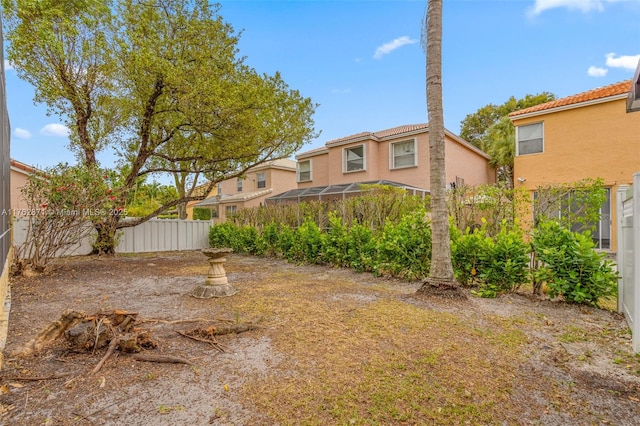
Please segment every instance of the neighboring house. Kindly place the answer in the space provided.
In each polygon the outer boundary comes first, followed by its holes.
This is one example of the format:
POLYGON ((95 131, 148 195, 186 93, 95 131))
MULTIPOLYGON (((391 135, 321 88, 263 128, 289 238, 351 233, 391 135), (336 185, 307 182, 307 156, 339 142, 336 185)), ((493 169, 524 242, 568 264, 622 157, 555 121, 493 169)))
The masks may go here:
POLYGON ((631 83, 631 88, 628 95, 627 102, 627 112, 640 112, 640 61, 639 59, 635 74, 631 83))
POLYGON ((10 176, 11 198, 11 208, 14 214, 14 215, 21 216, 21 210, 24 210, 28 208, 27 202, 22 194, 22 189, 27 183, 29 175, 40 172, 39 170, 33 167, 12 159, 10 161, 10 176))
POLYGON ((223 222, 230 215, 243 208, 248 208, 262 205, 268 196, 296 188, 296 162, 287 158, 265 162, 248 170, 242 178, 233 178, 220 182, 207 199, 193 204, 193 207, 210 209, 212 218, 217 222, 223 222))
MULTIPOLYGON (((349 190, 350 195, 358 193, 358 183, 388 183, 415 191, 429 192, 430 185, 429 132, 428 123, 401 126, 376 132, 364 132, 326 142, 324 147, 297 154, 297 191, 311 194, 328 193, 332 188, 349 190)), ((495 182, 495 171, 489 165, 489 156, 479 149, 448 131, 445 131, 446 170, 447 182, 468 185, 489 184, 495 182)))
POLYGON ((607 199, 601 208, 602 218, 593 237, 600 249, 609 250, 616 246, 615 199, 618 186, 631 184, 632 174, 640 169, 640 117, 636 114, 627 114, 627 102, 632 86, 637 88, 637 76, 634 84, 629 80, 541 104, 513 112, 509 116, 516 128, 516 156, 514 162, 514 182, 534 193, 539 186, 575 182, 587 178, 603 178, 607 189, 607 199))

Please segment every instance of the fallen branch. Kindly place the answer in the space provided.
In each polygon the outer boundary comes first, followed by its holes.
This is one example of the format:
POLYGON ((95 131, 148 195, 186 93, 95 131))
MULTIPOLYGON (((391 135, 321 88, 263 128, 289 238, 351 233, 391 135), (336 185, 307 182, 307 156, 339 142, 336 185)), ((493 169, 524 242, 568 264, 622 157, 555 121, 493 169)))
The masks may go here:
POLYGON ((64 373, 54 374, 47 376, 36 376, 32 377, 26 376, 16 376, 2 377, 3 380, 10 381, 36 381, 53 380, 68 377, 73 373, 64 373))
POLYGON ((195 319, 178 320, 174 320, 148 319, 142 319, 137 322, 142 323, 154 323, 171 324, 169 325, 178 324, 196 322, 227 322, 231 323, 235 320, 221 319, 215 319, 197 318, 195 319))
POLYGON ((119 339, 112 339, 109 345, 108 349, 106 353, 103 357, 90 373, 92 375, 99 371, 102 367, 106 361, 114 352, 119 343, 119 339))
POLYGON ((149 354, 138 353, 138 354, 131 355, 133 359, 139 361, 153 362, 162 363, 174 363, 190 365, 194 365, 193 363, 183 358, 174 356, 149 354))
POLYGON ((177 331, 178 334, 182 336, 196 341, 208 343, 216 349, 221 352, 225 352, 225 347, 221 344, 214 338, 204 338, 177 331))
POLYGON ((255 323, 243 323, 241 324, 237 324, 227 325, 216 327, 213 333, 214 335, 237 334, 259 328, 255 323))

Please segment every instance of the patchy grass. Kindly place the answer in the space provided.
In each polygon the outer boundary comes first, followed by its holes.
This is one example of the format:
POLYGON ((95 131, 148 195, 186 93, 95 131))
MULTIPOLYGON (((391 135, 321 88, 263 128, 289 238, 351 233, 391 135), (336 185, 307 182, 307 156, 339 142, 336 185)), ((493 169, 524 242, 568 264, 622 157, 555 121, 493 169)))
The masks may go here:
POLYGON ((254 283, 242 290, 246 297, 224 300, 241 317, 263 317, 263 325, 279 329, 272 338, 276 348, 288 356, 288 362, 279 364, 267 377, 246 383, 243 396, 275 423, 290 424, 292 418, 303 425, 342 424, 369 425, 403 423, 489 423, 500 417, 499 413, 510 404, 509 397, 513 380, 512 367, 521 360, 526 337, 518 328, 522 319, 503 320, 496 316, 488 318, 490 327, 463 321, 459 316, 425 309, 397 299, 393 291, 380 286, 364 292, 361 285, 324 276, 314 277, 289 271, 275 274, 272 279, 254 283))

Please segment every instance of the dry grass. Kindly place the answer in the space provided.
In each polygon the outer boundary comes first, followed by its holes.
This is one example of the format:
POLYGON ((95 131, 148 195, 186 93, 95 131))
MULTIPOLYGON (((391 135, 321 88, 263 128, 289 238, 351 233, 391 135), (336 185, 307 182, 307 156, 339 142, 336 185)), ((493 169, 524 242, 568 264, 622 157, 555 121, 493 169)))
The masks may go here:
POLYGON ((270 329, 275 348, 287 355, 287 362, 281 363, 267 376, 245 385, 244 398, 277 424, 365 424, 486 423, 504 417, 498 412, 509 411, 509 397, 514 376, 510 370, 519 361, 526 338, 513 324, 489 317, 490 328, 474 322, 465 322, 455 315, 426 309, 398 298, 397 293, 382 286, 366 287, 327 275, 313 276, 288 271, 274 274, 271 279, 249 283, 243 289, 243 297, 224 301, 240 317, 264 317, 263 324, 270 329))

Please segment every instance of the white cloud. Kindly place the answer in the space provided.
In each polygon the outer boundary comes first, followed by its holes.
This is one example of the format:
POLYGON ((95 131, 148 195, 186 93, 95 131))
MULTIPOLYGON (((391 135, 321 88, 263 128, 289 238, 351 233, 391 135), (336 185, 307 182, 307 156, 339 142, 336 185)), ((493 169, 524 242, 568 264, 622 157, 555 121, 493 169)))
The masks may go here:
POLYGON ((30 139, 32 136, 31 132, 30 132, 27 130, 20 128, 16 128, 13 133, 14 133, 14 136, 20 139, 30 139))
POLYGON ((13 65, 7 60, 5 58, 4 63, 4 67, 5 71, 12 70, 14 69, 13 65))
POLYGON ((385 43, 377 48, 373 57, 375 59, 381 59, 385 55, 405 45, 417 43, 419 41, 406 36, 401 37, 397 38, 390 42, 385 43))
POLYGON ((606 3, 612 3, 624 1, 639 1, 637 0, 535 0, 535 3, 533 7, 529 8, 528 13, 532 16, 536 16, 547 10, 558 8, 566 8, 570 10, 577 10, 586 13, 592 11, 603 11, 606 3))
POLYGON ((606 59, 606 66, 613 68, 624 68, 630 70, 635 70, 640 60, 640 54, 631 56, 629 55, 624 55, 616 57, 616 53, 609 53, 605 55, 606 59))
POLYGON ((590 66, 587 71, 587 75, 594 77, 602 77, 606 75, 608 71, 609 70, 605 68, 601 68, 594 66, 590 66))
POLYGON ((53 124, 48 124, 43 127, 40 131, 41 134, 47 136, 51 136, 64 137, 68 136, 70 132, 68 128, 62 124, 52 123, 53 124))

